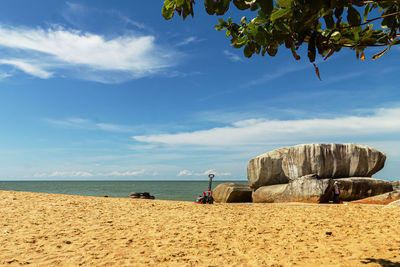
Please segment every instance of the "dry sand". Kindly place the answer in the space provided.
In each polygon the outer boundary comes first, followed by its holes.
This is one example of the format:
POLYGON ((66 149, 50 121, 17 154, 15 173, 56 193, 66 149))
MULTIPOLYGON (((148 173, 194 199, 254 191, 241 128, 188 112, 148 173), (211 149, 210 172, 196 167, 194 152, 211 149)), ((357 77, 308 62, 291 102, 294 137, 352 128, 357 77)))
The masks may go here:
POLYGON ((400 208, 381 208, 384 206, 353 204, 346 205, 254 204, 225 204, 201 205, 188 202, 94 197, 0 191, 1 216, 0 221, 0 266, 30 265, 38 266, 232 266, 400 266, 400 208))

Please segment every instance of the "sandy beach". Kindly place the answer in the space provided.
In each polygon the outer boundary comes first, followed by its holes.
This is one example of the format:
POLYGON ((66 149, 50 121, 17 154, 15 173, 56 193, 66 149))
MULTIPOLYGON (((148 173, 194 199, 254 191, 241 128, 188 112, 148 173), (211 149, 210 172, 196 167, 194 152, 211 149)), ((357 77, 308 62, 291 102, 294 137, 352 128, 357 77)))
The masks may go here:
POLYGON ((201 205, 187 202, 78 196, 4 191, 0 191, 1 212, 0 221, 0 266, 34 265, 38 266, 246 266, 400 266, 400 208, 382 208, 385 206, 354 204, 345 205, 283 204, 225 204, 201 205))

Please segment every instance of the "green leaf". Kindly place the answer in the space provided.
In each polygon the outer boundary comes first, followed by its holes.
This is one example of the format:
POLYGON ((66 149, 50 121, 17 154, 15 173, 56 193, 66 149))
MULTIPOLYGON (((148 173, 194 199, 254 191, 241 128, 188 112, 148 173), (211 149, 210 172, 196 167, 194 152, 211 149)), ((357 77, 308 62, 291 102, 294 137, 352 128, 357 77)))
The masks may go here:
POLYGON ((368 3, 365 8, 363 14, 363 18, 364 22, 367 20, 369 12, 370 12, 372 7, 370 3, 368 3))
POLYGON ((361 17, 359 13, 354 7, 350 6, 348 6, 347 19, 348 23, 354 26, 357 26, 361 24, 361 17))
POLYGON ((333 18, 332 15, 327 15, 323 17, 325 21, 326 27, 329 29, 331 29, 335 27, 335 23, 333 18))
POLYGON ((308 42, 308 57, 310 61, 310 62, 314 62, 316 57, 316 51, 315 38, 315 34, 314 32, 311 36, 310 40, 308 42))
POLYGON ((162 10, 162 12, 161 12, 164 18, 164 19, 169 20, 173 17, 175 9, 175 1, 173 0, 165 0, 164 3, 162 10))
POLYGON ((343 12, 344 8, 342 7, 337 7, 334 12, 335 17, 338 19, 340 18, 343 12))
POLYGON ((204 1, 206 11, 209 15, 213 15, 215 14, 216 6, 215 2, 212 0, 205 0, 205 3, 204 1))
POLYGON ((374 60, 375 60, 383 56, 392 46, 393 45, 397 42, 397 40, 393 40, 395 41, 392 41, 388 47, 384 50, 376 54, 371 58, 374 60))
POLYGON ((248 2, 244 0, 233 0, 234 5, 240 10, 245 10, 249 8, 250 8, 250 4, 246 3, 248 2))
POLYGON ((261 9, 265 14, 270 15, 272 11, 274 6, 273 4, 273 0, 258 0, 257 2, 260 4, 261 8, 261 9))
POLYGON ((268 54, 271 56, 275 56, 277 54, 278 50, 278 46, 274 44, 269 44, 271 45, 268 45, 266 49, 268 54))
POLYGON ((331 39, 335 41, 336 41, 340 40, 341 36, 341 33, 339 31, 335 31, 331 36, 331 39))
POLYGON ((279 3, 279 6, 287 8, 290 8, 293 1, 294 0, 279 0, 278 5, 279 3))
POLYGON ((244 51, 244 53, 245 57, 250 58, 254 52, 254 49, 253 51, 251 43, 249 43, 245 46, 244 51))
POLYGON ((291 11, 291 9, 289 8, 283 8, 279 9, 275 10, 277 11, 272 12, 271 17, 271 21, 274 21, 280 18, 287 16, 291 11))

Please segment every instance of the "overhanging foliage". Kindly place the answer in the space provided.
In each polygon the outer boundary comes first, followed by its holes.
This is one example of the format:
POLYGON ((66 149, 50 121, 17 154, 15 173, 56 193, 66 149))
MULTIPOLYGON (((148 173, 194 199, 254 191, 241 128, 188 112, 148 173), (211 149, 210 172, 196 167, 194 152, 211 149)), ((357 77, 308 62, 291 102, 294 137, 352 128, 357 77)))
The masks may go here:
MULTIPOLYGON (((224 15, 229 9, 232 2, 240 10, 250 9, 256 16, 250 20, 244 17, 238 22, 233 22, 231 18, 225 20, 220 18, 215 28, 220 31, 225 31, 227 37, 231 38, 230 42, 234 48, 243 48, 245 57, 250 57, 254 54, 276 56, 279 47, 283 45, 290 50, 297 61, 301 58, 297 51, 303 44, 307 44, 307 55, 310 62, 315 62, 317 53, 326 59, 345 47, 355 50, 357 58, 365 59, 364 51, 366 47, 385 46, 384 50, 374 55, 371 59, 377 59, 387 52, 391 46, 400 44, 400 0, 394 1, 370 0, 276 0, 205 0, 204 4, 207 13, 211 15, 224 15), (371 23, 375 21, 378 22, 378 26, 371 23), (373 18, 368 17, 373 14, 373 18)), ((184 20, 189 15, 193 16, 193 10, 194 0, 165 0, 162 10, 162 14, 166 20, 171 19, 176 11, 184 20)))

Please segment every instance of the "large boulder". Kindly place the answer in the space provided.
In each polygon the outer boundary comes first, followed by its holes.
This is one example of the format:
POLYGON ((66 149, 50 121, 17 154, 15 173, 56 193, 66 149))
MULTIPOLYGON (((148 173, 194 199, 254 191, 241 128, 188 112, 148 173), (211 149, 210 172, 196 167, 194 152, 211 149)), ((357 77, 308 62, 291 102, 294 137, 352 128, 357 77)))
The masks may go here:
POLYGON ((253 194, 253 202, 265 203, 280 202, 298 202, 321 203, 326 203, 333 199, 333 182, 338 180, 340 191, 340 199, 347 201, 362 199, 373 196, 382 194, 388 192, 393 191, 393 187, 389 182, 366 177, 331 179, 321 179, 316 175, 307 175, 291 181, 287 184, 273 185, 261 187, 256 190, 253 194))
POLYGON ((288 148, 281 148, 261 155, 249 161, 247 169, 247 173, 248 183, 251 188, 258 188, 262 186, 288 183, 288 179, 282 169, 282 162, 287 152, 288 148))
POLYGON ((331 178, 350 177, 370 177, 383 168, 386 158, 385 154, 369 146, 354 144, 306 144, 289 147, 282 161, 282 168, 286 176, 290 181, 299 177, 310 174, 316 174, 321 177, 331 178))
POLYGON ((224 184, 219 184, 213 191, 213 197, 216 202, 222 203, 245 202, 252 202, 252 189, 247 185, 232 183, 222 183, 224 184))
POLYGON ((295 180, 291 181, 287 184, 283 184, 266 186, 258 188, 253 194, 253 202, 263 203, 284 202, 299 202, 320 203, 327 202, 330 200, 333 188, 333 179, 317 179, 317 175, 307 175, 295 180))
POLYGON ((354 177, 370 177, 383 168, 386 158, 385 154, 369 146, 354 144, 304 144, 291 147, 285 147, 264 154, 250 160, 248 164, 247 173, 248 183, 251 188, 256 189, 263 186, 288 183, 290 181, 306 175, 315 174, 320 177, 329 178, 354 177))
POLYGON ((277 184, 275 185, 263 186, 259 188, 255 191, 253 192, 252 197, 254 203, 266 203, 283 202, 282 200, 287 187, 288 187, 288 184, 277 184))

